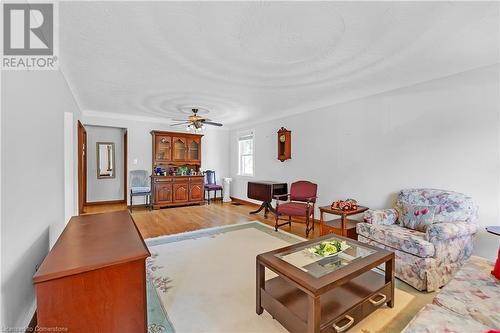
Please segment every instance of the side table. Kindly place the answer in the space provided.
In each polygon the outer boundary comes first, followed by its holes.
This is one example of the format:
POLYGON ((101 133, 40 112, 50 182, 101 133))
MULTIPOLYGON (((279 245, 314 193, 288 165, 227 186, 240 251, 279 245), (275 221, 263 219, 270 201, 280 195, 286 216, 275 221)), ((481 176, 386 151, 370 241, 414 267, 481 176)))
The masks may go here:
MULTIPOLYGON (((498 279, 500 279, 500 246, 499 248, 496 263, 494 268, 492 272, 491 273, 498 279)), ((500 226, 489 226, 485 229, 489 232, 496 235, 500 236, 500 226)))
POLYGON ((320 235, 324 235, 332 233, 342 236, 357 240, 356 225, 359 222, 357 221, 346 218, 349 216, 356 215, 365 212, 369 207, 360 206, 355 210, 346 211, 337 209, 332 209, 331 206, 323 206, 319 207, 320 213, 320 235), (324 214, 331 214, 336 215, 341 217, 333 220, 325 221, 324 214))

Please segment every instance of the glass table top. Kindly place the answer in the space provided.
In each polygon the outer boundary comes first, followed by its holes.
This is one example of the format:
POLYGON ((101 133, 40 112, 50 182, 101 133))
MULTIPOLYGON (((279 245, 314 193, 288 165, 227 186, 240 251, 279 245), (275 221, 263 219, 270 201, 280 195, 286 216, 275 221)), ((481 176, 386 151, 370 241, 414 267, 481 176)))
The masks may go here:
POLYGON ((342 268, 357 260, 369 256, 377 251, 357 244, 357 242, 341 239, 332 235, 332 237, 306 245, 300 246, 287 251, 275 254, 275 256, 317 278, 318 278, 342 268), (336 241, 345 242, 342 246, 342 251, 328 257, 324 257, 313 252, 312 248, 318 246, 324 242, 330 242, 332 241, 336 241))

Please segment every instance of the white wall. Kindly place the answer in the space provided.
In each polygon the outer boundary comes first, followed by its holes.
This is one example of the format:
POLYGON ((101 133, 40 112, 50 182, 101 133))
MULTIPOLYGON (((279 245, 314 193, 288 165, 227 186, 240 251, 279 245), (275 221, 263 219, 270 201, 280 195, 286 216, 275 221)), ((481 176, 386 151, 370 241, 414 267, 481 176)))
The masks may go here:
POLYGON ((112 201, 124 199, 124 135, 124 130, 120 128, 101 126, 85 126, 87 134, 87 202, 112 201), (115 144, 115 178, 97 178, 97 157, 96 142, 110 142, 115 144))
POLYGON ((77 214, 74 197, 75 182, 74 171, 77 167, 74 163, 75 162, 73 157, 75 156, 74 150, 76 145, 74 141, 75 133, 76 129, 74 120, 75 116, 72 112, 64 112, 64 208, 65 221, 67 222, 72 216, 77 214))
POLYGON ((34 304, 34 294, 32 279, 35 269, 41 262, 65 225, 64 216, 64 112, 77 112, 77 107, 62 75, 57 71, 2 71, 1 172, 1 223, 1 242, 2 270, 1 274, 2 304, 2 325, 7 326, 25 326, 33 314, 34 304))
MULTIPOLYGON (((179 128, 169 126, 168 124, 155 123, 123 119, 115 119, 91 116, 84 116, 83 120, 86 125, 109 126, 118 127, 126 129, 128 134, 128 170, 146 170, 151 173, 152 161, 152 137, 150 133, 153 130, 176 131, 180 131, 179 128)), ((202 139, 202 170, 211 169, 216 170, 216 174, 219 182, 221 177, 229 176, 229 131, 219 128, 207 128, 202 139)), ((133 204, 139 204, 144 202, 142 197, 136 197, 133 204)), ((126 201, 130 204, 128 196, 126 201)))
MULTIPOLYGON (((258 124, 249 128, 255 128, 255 179, 292 182, 299 179, 307 179, 319 184, 319 205, 329 204, 334 200, 351 197, 372 208, 391 207, 398 189, 413 187, 427 187, 454 190, 471 195, 480 206, 480 226, 499 225, 499 110, 499 66, 491 66, 318 110, 258 124), (277 160, 276 132, 282 126, 292 130, 292 159, 283 163, 277 160)), ((248 179, 237 176, 237 132, 248 128, 241 128, 230 133, 232 186, 233 196, 246 199, 246 186, 248 179)), ((498 239, 488 234, 481 228, 476 247, 477 254, 494 259, 497 253, 498 239)))

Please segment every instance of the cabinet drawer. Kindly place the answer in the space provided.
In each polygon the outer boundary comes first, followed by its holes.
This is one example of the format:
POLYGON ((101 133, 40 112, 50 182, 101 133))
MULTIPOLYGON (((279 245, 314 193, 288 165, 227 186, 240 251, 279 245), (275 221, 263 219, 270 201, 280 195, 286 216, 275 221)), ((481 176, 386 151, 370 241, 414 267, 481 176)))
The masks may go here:
POLYGON ((365 316, 365 317, 370 313, 383 306, 390 300, 391 300, 391 292, 390 283, 383 288, 383 289, 376 293, 361 305, 363 305, 363 312, 365 316))
POLYGON ((389 283, 387 285, 351 310, 347 312, 342 316, 338 318, 331 324, 320 331, 323 333, 338 333, 345 332, 356 325, 374 311, 383 306, 391 299, 391 287, 389 283))
POLYGON ((168 182, 172 182, 172 178, 154 178, 154 182, 157 183, 168 182))

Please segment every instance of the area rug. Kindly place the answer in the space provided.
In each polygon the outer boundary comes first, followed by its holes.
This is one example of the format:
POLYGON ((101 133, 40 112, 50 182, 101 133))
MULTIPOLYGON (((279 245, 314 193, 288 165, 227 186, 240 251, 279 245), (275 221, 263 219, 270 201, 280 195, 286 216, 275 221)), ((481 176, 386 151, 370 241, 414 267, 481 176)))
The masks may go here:
MULTIPOLYGON (((288 332, 265 311, 260 316, 255 313, 255 258, 258 254, 305 240, 303 238, 281 231, 275 232, 273 228, 259 222, 246 223, 208 229, 146 240, 152 256, 147 261, 148 291, 148 316, 154 315, 155 319, 149 318, 149 333, 215 332, 219 333, 256 332, 288 332)), ((395 307, 391 309, 385 306, 378 310, 354 327, 348 332, 384 332, 384 328, 399 315, 412 301, 415 296, 396 287, 395 307)), ((266 270, 266 279, 272 278, 275 274, 266 270)))

